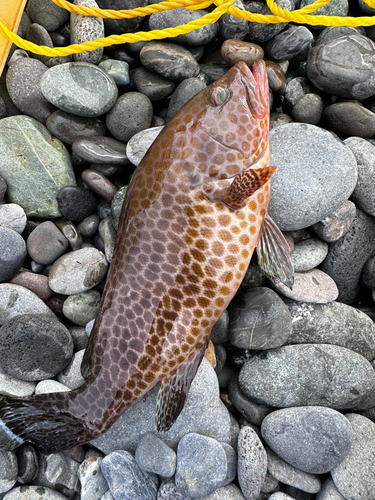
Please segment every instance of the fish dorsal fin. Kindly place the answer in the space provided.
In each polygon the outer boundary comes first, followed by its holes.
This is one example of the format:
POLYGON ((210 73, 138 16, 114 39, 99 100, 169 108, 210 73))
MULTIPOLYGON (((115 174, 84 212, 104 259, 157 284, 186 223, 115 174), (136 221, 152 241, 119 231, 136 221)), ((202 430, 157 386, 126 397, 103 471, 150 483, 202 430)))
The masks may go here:
POLYGON ((266 214, 263 220, 257 250, 258 262, 267 277, 273 281, 280 281, 291 289, 294 282, 294 269, 290 257, 290 248, 284 236, 273 220, 266 214))
POLYGON ((273 166, 270 166, 259 169, 248 169, 235 176, 230 186, 225 188, 220 191, 213 192, 209 199, 214 202, 221 202, 229 208, 233 210, 239 210, 245 207, 248 199, 252 194, 263 186, 270 178, 273 173, 277 168, 273 166))
POLYGON ((156 426, 158 431, 168 431, 176 420, 183 408, 193 379, 204 355, 206 345, 203 348, 196 351, 190 357, 190 358, 180 365, 175 374, 163 380, 157 396, 156 415, 156 426))

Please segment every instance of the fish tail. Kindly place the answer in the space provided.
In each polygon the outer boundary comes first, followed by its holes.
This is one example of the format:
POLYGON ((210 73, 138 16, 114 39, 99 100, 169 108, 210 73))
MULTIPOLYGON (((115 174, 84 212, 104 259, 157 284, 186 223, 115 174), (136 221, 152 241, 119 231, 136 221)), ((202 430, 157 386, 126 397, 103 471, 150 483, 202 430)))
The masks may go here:
POLYGON ((0 426, 7 435, 18 445, 29 442, 37 446, 41 453, 52 453, 71 448, 90 439, 89 432, 83 421, 78 419, 63 409, 67 406, 67 393, 50 393, 24 398, 13 398, 6 396, 0 396, 0 426))

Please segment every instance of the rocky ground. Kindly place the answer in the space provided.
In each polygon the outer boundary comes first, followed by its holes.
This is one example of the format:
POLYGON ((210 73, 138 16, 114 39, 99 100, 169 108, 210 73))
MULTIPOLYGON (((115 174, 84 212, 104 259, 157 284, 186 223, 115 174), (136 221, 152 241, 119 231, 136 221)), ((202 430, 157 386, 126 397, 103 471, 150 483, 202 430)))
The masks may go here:
MULTIPOLYGON (((204 359, 193 382, 185 408, 169 432, 157 433, 154 421, 157 386, 123 415, 106 434, 69 452, 41 455, 28 443, 17 450, 3 432, 0 454, 0 498, 7 500, 157 500, 373 500, 375 496, 375 364, 375 112, 375 28, 329 28, 294 25, 259 25, 225 15, 218 23, 168 41, 127 44, 57 59, 13 49, 0 81, 0 363, 0 392, 17 396, 76 389, 84 382, 79 368, 98 307, 114 245, 121 206, 130 176, 161 128, 189 98, 222 75, 239 58, 251 64, 256 58, 266 58, 270 85, 272 165, 276 165, 269 211, 289 241, 297 277, 292 291, 268 282, 254 259, 237 295, 211 332, 215 355, 204 359)), ((19 31, 22 37, 41 45, 62 46, 125 31, 157 29, 179 25, 202 16, 205 12, 180 9, 131 20, 102 20, 70 15, 47 0, 29 0, 19 31)), ((375 14, 363 1, 332 0, 320 13, 358 16, 375 14)), ((268 13, 264 3, 236 1, 236 7, 253 12, 268 13)), ((126 0, 97 0, 101 8, 128 9, 126 0)), ((280 0, 279 5, 291 11, 312 1, 280 0)), ((94 0, 79 0, 80 5, 97 6, 94 0)), ((147 4, 142 0, 130 6, 147 4)))

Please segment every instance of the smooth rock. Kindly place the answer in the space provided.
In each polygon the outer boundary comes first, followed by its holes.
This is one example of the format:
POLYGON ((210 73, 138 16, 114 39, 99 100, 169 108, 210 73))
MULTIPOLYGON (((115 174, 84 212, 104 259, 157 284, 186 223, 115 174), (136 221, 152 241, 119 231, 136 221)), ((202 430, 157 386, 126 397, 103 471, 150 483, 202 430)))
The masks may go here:
POLYGON ((39 466, 37 453, 33 446, 26 444, 20 448, 17 452, 18 472, 18 482, 22 484, 26 484, 31 482, 35 477, 39 466))
POLYGON ((14 284, 4 283, 0 284, 0 325, 4 324, 10 319, 20 315, 29 314, 41 314, 48 315, 53 318, 55 317, 51 310, 49 308, 36 294, 24 287, 14 284))
POLYGON ((66 23, 69 17, 69 12, 66 10, 56 5, 48 0, 31 0, 27 2, 26 11, 27 14, 33 22, 42 25, 47 31, 52 32, 56 30, 66 23))
POLYGON ((11 319, 0 328, 0 357, 2 369, 9 375, 24 381, 36 381, 53 377, 66 367, 73 355, 73 343, 70 333, 64 325, 51 317, 38 314, 24 314, 11 319))
POLYGON ((279 92, 284 90, 286 85, 286 79, 285 74, 280 65, 274 61, 266 60, 267 75, 269 83, 270 90, 275 92, 279 92))
POLYGON ((272 411, 271 407, 259 404, 246 397, 240 389, 238 383, 238 376, 236 373, 231 379, 228 386, 228 392, 229 398, 231 402, 234 406, 249 422, 255 425, 260 425, 265 417, 272 411))
POLYGON ((178 491, 184 495, 196 499, 201 499, 211 494, 224 483, 227 473, 227 460, 225 451, 219 442, 209 437, 194 433, 187 433, 180 441, 177 448, 177 458, 175 482, 178 491))
POLYGON ((97 230, 99 225, 100 219, 97 214, 92 214, 84 219, 84 220, 77 225, 78 230, 82 236, 88 238, 94 236, 97 230))
POLYGON ((68 387, 55 380, 54 380, 46 379, 48 380, 43 380, 39 382, 35 388, 35 394, 43 394, 57 392, 69 392, 70 390, 68 387))
POLYGON ((118 60, 114 59, 106 59, 99 63, 99 67, 105 71, 113 78, 117 85, 128 85, 130 80, 129 77, 129 64, 125 61, 118 60))
POLYGON ((324 106, 322 98, 317 94, 312 93, 308 93, 302 97, 297 101, 293 107, 292 111, 292 115, 293 119, 297 122, 313 124, 314 125, 318 124, 322 117, 323 113, 324 106))
POLYGON ((81 236, 74 224, 70 221, 63 218, 56 221, 56 225, 57 227, 65 237, 69 243, 71 250, 77 250, 81 249, 83 241, 81 236))
POLYGON ((316 500, 345 500, 345 499, 339 492, 334 484, 333 480, 331 478, 327 478, 322 484, 321 490, 319 491, 317 495, 316 500))
POLYGON ((49 115, 46 121, 46 127, 52 134, 63 142, 71 146, 75 140, 81 137, 93 137, 106 135, 106 130, 104 122, 98 118, 92 118, 77 116, 74 115, 61 110, 57 110, 49 115))
POLYGON ((153 108, 150 99, 145 95, 138 92, 128 92, 119 97, 119 98, 106 117, 106 126, 113 136, 120 141, 126 142, 135 134, 150 127, 153 114, 153 108))
POLYGON ((348 200, 347 200, 331 214, 312 226, 313 229, 319 237, 328 243, 334 242, 340 239, 349 229, 356 216, 356 207, 354 203, 348 200))
POLYGON ((86 348, 88 341, 87 334, 86 336, 85 328, 76 326, 71 326, 69 330, 72 336, 74 345, 74 350, 77 351, 86 348))
POLYGON ((0 494, 4 493, 8 491, 13 487, 17 480, 18 474, 18 467, 16 455, 13 451, 7 451, 0 449, 0 494))
POLYGON ((12 230, 20 234, 22 233, 25 228, 27 220, 26 215, 23 209, 20 205, 13 203, 7 203, 9 204, 0 205, 0 227, 4 227, 12 230))
POLYGON ((24 262, 27 254, 26 246, 25 242, 19 233, 6 227, 0 226, 0 284, 9 281, 18 271, 24 262))
POLYGON ((108 137, 103 137, 95 136, 97 137, 79 138, 73 142, 72 147, 73 152, 82 159, 89 162, 107 164, 105 163, 120 165, 128 163, 126 153, 126 145, 115 139, 108 137))
MULTIPOLYGON (((142 19, 143 18, 137 17, 135 18, 125 19, 105 19, 105 28, 107 33, 120 34, 137 31, 136 30, 142 19)), ((133 9, 139 7, 143 7, 147 5, 147 0, 98 0, 97 2, 100 8, 105 9, 112 9, 116 10, 127 9, 133 9)), ((129 44, 130 46, 135 44, 129 44)))
POLYGON ((264 55, 263 49, 259 45, 252 43, 232 39, 232 40, 225 40, 221 47, 221 54, 224 61, 232 66, 238 62, 243 60, 250 68, 256 60, 263 59, 264 55))
POLYGON ((294 121, 290 116, 284 113, 271 113, 270 122, 270 130, 271 130, 275 128, 286 124, 293 123, 294 121))
MULTIPOLYGON (((238 18, 229 14, 223 14, 219 20, 219 34, 222 39, 227 40, 235 39, 236 40, 244 40, 248 33, 248 21, 244 19, 238 18)), ((244 3, 240 0, 236 0, 233 4, 233 6, 241 10, 245 10, 244 3)))
POLYGON ((349 137, 344 142, 351 150, 356 158, 358 169, 358 178, 356 186, 351 197, 356 206, 371 216, 375 216, 375 162, 374 160, 375 146, 367 141, 358 137, 349 137))
POLYGON ((111 214, 112 222, 113 226, 116 231, 118 230, 119 220, 120 215, 122 207, 128 186, 124 186, 117 191, 114 196, 111 205, 111 214))
POLYGON ((117 233, 113 227, 111 217, 107 217, 99 223, 99 234, 103 241, 104 245, 105 255, 108 262, 111 263, 117 237, 117 233))
POLYGON ((317 266, 324 260, 327 255, 328 251, 328 245, 324 242, 319 239, 315 238, 311 238, 300 242, 295 245, 293 250, 291 253, 291 258, 295 272, 304 272, 309 271, 317 266))
POLYGON ((336 300, 339 294, 339 292, 334 280, 327 274, 317 269, 313 269, 303 273, 294 273, 294 283, 292 289, 283 284, 278 282, 272 284, 276 289, 286 297, 302 302, 323 303, 327 303, 336 300))
POLYGON ((83 249, 68 253, 56 260, 52 266, 49 275, 49 286, 54 292, 69 295, 77 294, 89 290, 98 284, 104 277, 107 270, 108 264, 103 253, 94 248, 81 248, 83 249))
POLYGON ((353 439, 352 429, 347 419, 340 413, 332 409, 318 406, 287 408, 275 411, 265 417, 262 423, 261 431, 263 438, 273 451, 289 464, 308 473, 319 474, 327 473, 339 465, 349 452, 353 439))
POLYGON ((114 80, 103 70, 93 64, 82 62, 74 62, 72 63, 67 63, 52 67, 45 73, 41 81, 41 89, 43 94, 47 100, 62 110, 79 116, 94 117, 99 116, 107 112, 114 104, 117 98, 118 92, 117 86, 114 80))
POLYGON ((375 60, 374 56, 375 52, 375 45, 373 41, 366 37, 359 34, 349 34, 334 39, 314 47, 309 51, 306 68, 308 77, 315 86, 324 91, 334 95, 350 99, 364 99, 371 96, 375 93, 375 60))
POLYGON ((362 34, 366 36, 366 32, 364 33, 360 33, 358 29, 352 27, 346 26, 328 26, 322 30, 319 34, 316 40, 314 45, 318 45, 326 43, 336 38, 338 38, 344 35, 353 34, 358 35, 356 34, 362 34))
POLYGON ((110 204, 114 196, 117 191, 117 187, 102 174, 101 173, 91 169, 87 169, 82 172, 81 177, 83 182, 96 193, 105 199, 110 204))
POLYGON ((135 454, 135 459, 140 468, 146 472, 155 473, 163 477, 168 478, 174 475, 176 468, 176 453, 159 438, 155 434, 148 432, 141 436, 135 454))
POLYGON ((52 453, 45 455, 40 455, 39 462, 39 467, 37 475, 33 482, 36 485, 43 486, 41 487, 55 488, 58 483, 58 490, 70 499, 79 489, 78 473, 79 463, 73 459, 66 453, 52 453))
POLYGON ((52 221, 45 221, 36 227, 29 236, 27 240, 27 249, 30 256, 35 262, 45 265, 51 264, 67 250, 69 245, 68 241, 52 221))
POLYGON ((69 154, 64 145, 57 139, 51 136, 47 129, 35 119, 26 116, 21 115, 1 119, 0 124, 0 152, 2 159, 0 167, 0 173, 8 184, 7 197, 9 202, 19 204, 24 210, 27 216, 52 218, 60 216, 55 196, 61 188, 67 185, 75 186, 76 183, 69 154), (23 167, 27 161, 28 168, 23 167))
POLYGON ((206 87, 206 83, 198 78, 192 77, 185 79, 178 85, 171 98, 168 107, 166 118, 168 122, 182 107, 185 104, 198 93, 206 87))
POLYGON ((56 197, 58 204, 58 209, 62 216, 73 222, 81 222, 92 214, 96 208, 97 202, 95 195, 91 190, 72 186, 66 186, 59 191, 56 197))
MULTIPOLYGON (((287 23, 279 23, 275 24, 271 23, 264 23, 248 22, 248 33, 247 38, 250 42, 257 43, 263 43, 273 38, 284 29, 287 23)), ((254 1, 246 3, 245 7, 247 11, 258 14, 267 15, 272 15, 272 13, 266 5, 260 2, 254 1)), ((294 1, 288 0, 278 0, 274 3, 285 10, 292 11, 295 7, 294 1)))
POLYGON ((316 89, 306 77, 302 76, 297 76, 287 81, 285 89, 283 108, 287 113, 291 112, 293 108, 299 100, 309 94, 316 92, 316 89))
POLYGON ((41 91, 41 82, 42 78, 48 70, 47 66, 39 60, 30 58, 21 58, 8 69, 6 76, 6 83, 10 98, 19 110, 42 123, 45 124, 48 115, 57 109, 46 99, 41 91))
POLYGON ((371 257, 365 264, 363 268, 361 277, 361 281, 364 285, 373 290, 375 290, 375 257, 371 257))
MULTIPOLYGON (((70 20, 70 31, 71 35, 70 44, 80 44, 85 42, 92 41, 105 36, 104 26, 104 22, 102 18, 87 16, 71 13, 70 20)), ((94 50, 73 54, 74 61, 81 61, 94 64, 99 64, 104 52, 104 47, 102 47, 94 50)), ((98 3, 94 0, 74 0, 73 4, 85 7, 98 8, 98 3)))
POLYGON ((9 375, 0 369, 0 393, 9 395, 13 397, 25 397, 29 396, 33 394, 36 386, 35 382, 30 382, 20 380, 9 375))
POLYGON ((357 170, 355 158, 351 151, 329 132, 312 125, 306 124, 293 123, 273 129, 270 133, 271 157, 271 164, 277 166, 277 170, 273 175, 269 211, 270 215, 278 225, 280 229, 286 231, 299 229, 307 227, 321 220, 329 215, 346 201, 354 189, 357 181, 357 170), (320 154, 324 149, 324 155, 320 154))
POLYGON ((141 62, 146 69, 153 71, 165 77, 165 78, 182 80, 191 77, 195 77, 199 72, 199 65, 190 52, 182 46, 175 44, 162 42, 156 41, 158 42, 148 42, 140 52, 140 58, 141 62))
POLYGON ((285 302, 289 309, 292 319, 292 332, 286 343, 291 344, 332 344, 341 346, 356 352, 360 354, 370 361, 375 358, 375 324, 366 314, 356 308, 337 302, 333 302, 326 304, 317 304, 298 302, 291 300, 285 299, 285 302))
POLYGON ((115 500, 132 500, 136 499, 149 500, 156 500, 157 489, 150 476, 139 468, 132 455, 128 451, 120 450, 111 453, 104 458, 101 464, 101 470, 108 483, 111 492, 115 500))
POLYGON ((286 485, 289 485, 308 493, 315 493, 319 492, 321 485, 319 477, 309 473, 300 470, 287 463, 283 460, 271 450, 267 448, 268 472, 275 478, 286 485))
POLYGON ((333 278, 339 291, 338 301, 350 304, 354 302, 359 292, 360 286, 360 278, 364 264, 375 252, 373 243, 375 238, 375 223, 374 219, 357 208, 356 216, 349 229, 342 238, 330 245, 328 255, 320 267, 322 271, 326 273, 333 278))
POLYGON ((156 138, 164 127, 160 126, 161 127, 154 127, 147 129, 145 129, 133 135, 128 142, 126 146, 126 154, 128 158, 133 164, 137 166, 140 162, 156 138))
POLYGON ((85 326, 90 321, 96 318, 97 314, 98 314, 101 296, 97 290, 91 290, 74 295, 70 295, 65 301, 63 305, 63 312, 65 317, 77 325, 85 326))
POLYGON ((240 431, 238 438, 238 445, 237 449, 238 457, 238 481, 242 492, 247 500, 257 499, 261 491, 261 488, 265 478, 267 470, 267 455, 260 439, 255 431, 250 427, 243 427, 240 431))
POLYGON ((304 344, 284 346, 255 355, 242 367, 239 377, 239 387, 246 396, 258 403, 281 408, 285 407, 314 405, 319 406, 326 406, 337 409, 348 409, 352 408, 365 409, 375 405, 375 373, 370 363, 362 356, 344 347, 326 344, 304 344))
POLYGON ((81 366, 82 360, 84 353, 84 348, 74 354, 72 360, 69 364, 64 371, 60 372, 57 378, 59 382, 67 387, 72 390, 78 389, 85 381, 81 373, 81 366))
POLYGON ((288 60, 296 56, 310 46, 311 46, 314 38, 310 30, 304 26, 299 26, 289 25, 286 29, 271 39, 266 45, 266 52, 271 58, 277 61, 288 60))
POLYGON ((346 499, 359 500, 372 500, 375 489, 375 477, 373 467, 373 452, 375 440, 375 424, 365 417, 357 414, 347 414, 346 417, 349 421, 353 430, 353 443, 350 451, 342 463, 331 472, 332 478, 337 489, 346 499))
MULTIPOLYGON (((234 483, 229 484, 229 485, 219 488, 213 493, 203 500, 245 500, 245 498, 238 487, 234 483)), ((167 497, 165 500, 179 500, 181 499, 175 497, 171 498, 167 497)), ((162 496, 160 500, 164 500, 162 496)), ((188 500, 186 498, 180 500, 188 500)))
POLYGON ((108 490, 108 484, 101 471, 100 467, 103 459, 101 457, 93 456, 84 460, 80 465, 78 471, 78 475, 81 485, 81 500, 99 500, 108 490))
POLYGON ((3 500, 67 500, 67 497, 53 489, 39 486, 26 485, 22 485, 14 488, 6 494, 3 500))
POLYGON ((375 134, 375 114, 360 103, 355 101, 350 101, 346 102, 339 102, 326 107, 323 114, 323 117, 328 127, 341 136, 356 136, 364 138, 369 138, 375 134))
POLYGON ((229 332, 230 343, 236 347, 247 349, 271 349, 283 345, 291 333, 292 327, 291 316, 286 306, 277 294, 268 288, 264 287, 260 287, 249 290, 242 294, 238 295, 231 305, 230 313, 229 332))
POLYGON ((229 315, 227 310, 224 311, 215 324, 211 330, 210 339, 214 344, 220 344, 229 341, 228 325, 229 327, 229 315))
POLYGON ((36 294, 40 298, 44 301, 48 300, 53 293, 48 284, 48 277, 43 275, 30 272, 26 271, 22 271, 13 276, 13 277, 9 282, 26 288, 30 290, 36 294))
MULTIPOLYGON (((42 26, 37 23, 32 23, 28 28, 25 34, 25 39, 37 45, 52 48, 54 47, 51 37, 47 30, 42 26)), ((47 65, 48 61, 51 59, 50 56, 41 55, 37 54, 33 54, 35 59, 37 59, 47 65)))
POLYGON ((134 70, 133 78, 134 76, 134 83, 136 87, 137 91, 147 96, 152 102, 156 102, 164 99, 170 95, 174 91, 175 87, 174 82, 164 77, 146 69, 142 67, 139 67, 134 70))

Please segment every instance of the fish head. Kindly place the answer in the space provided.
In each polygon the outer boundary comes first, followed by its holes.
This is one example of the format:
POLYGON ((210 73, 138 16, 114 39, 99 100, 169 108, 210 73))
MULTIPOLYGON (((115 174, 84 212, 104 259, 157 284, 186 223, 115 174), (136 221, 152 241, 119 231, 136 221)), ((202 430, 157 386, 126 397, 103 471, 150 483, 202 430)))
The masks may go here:
POLYGON ((211 181, 231 178, 254 165, 269 147, 268 142, 269 120, 269 94, 266 66, 262 59, 253 64, 252 70, 243 62, 237 63, 222 77, 195 96, 180 112, 185 121, 183 145, 182 149, 182 156, 186 159, 185 166, 189 173, 192 188, 211 181))

